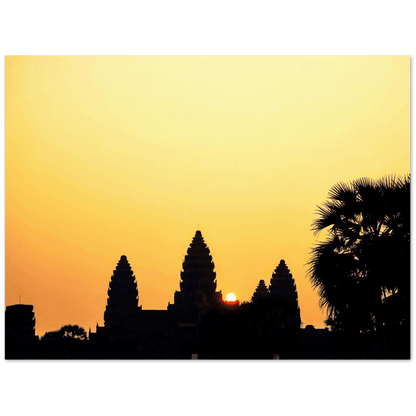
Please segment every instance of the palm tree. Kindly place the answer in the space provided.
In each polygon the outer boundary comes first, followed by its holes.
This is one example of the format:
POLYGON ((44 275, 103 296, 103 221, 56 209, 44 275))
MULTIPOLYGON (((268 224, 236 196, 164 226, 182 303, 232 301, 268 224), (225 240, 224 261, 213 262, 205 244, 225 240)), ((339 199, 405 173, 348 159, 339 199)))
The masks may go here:
POLYGON ((410 299, 410 174, 400 178, 391 174, 376 181, 368 178, 360 178, 349 183, 339 182, 330 189, 327 201, 318 208, 318 217, 311 225, 315 235, 326 229, 327 239, 315 246, 312 250, 308 275, 313 287, 318 289, 320 297, 320 308, 327 308, 328 320, 333 326, 358 331, 365 331, 376 327, 380 355, 385 356, 383 325, 383 301, 387 296, 397 294, 408 303, 410 299))

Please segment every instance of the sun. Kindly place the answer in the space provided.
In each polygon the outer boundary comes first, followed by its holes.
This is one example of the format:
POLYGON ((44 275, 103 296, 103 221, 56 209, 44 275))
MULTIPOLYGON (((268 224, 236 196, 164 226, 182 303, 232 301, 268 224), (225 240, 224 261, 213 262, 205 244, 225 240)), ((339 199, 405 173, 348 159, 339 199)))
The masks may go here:
POLYGON ((232 293, 228 293, 230 294, 227 294, 226 299, 228 302, 232 302, 236 301, 236 295, 232 293))

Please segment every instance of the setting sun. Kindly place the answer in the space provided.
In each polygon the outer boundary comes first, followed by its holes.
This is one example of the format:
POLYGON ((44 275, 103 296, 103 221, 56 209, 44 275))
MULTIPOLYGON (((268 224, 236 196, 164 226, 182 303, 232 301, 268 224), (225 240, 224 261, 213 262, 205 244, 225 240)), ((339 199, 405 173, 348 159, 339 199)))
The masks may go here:
POLYGON ((226 299, 228 302, 232 302, 236 301, 236 295, 232 293, 228 293, 230 294, 227 294, 226 299))

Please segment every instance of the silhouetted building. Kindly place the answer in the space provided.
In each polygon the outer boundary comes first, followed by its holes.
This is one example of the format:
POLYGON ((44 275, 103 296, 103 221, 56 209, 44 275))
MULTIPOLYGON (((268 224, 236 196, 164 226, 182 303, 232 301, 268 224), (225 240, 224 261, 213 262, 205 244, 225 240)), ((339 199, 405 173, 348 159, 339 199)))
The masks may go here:
POLYGON ((35 325, 36 321, 33 309, 33 305, 21 304, 6 306, 5 317, 5 358, 33 358, 34 349, 35 349, 38 338, 35 334, 35 325))
POLYGON ((109 285, 107 306, 104 315, 104 327, 97 326, 95 334, 90 332, 90 339, 96 346, 106 344, 111 353, 111 357, 128 358, 138 356, 142 358, 186 358, 197 350, 198 327, 201 316, 205 313, 214 305, 221 300, 221 292, 216 292, 216 275, 209 249, 205 243, 199 229, 193 239, 185 257, 181 274, 180 291, 176 291, 174 295, 174 304, 169 304, 166 310, 144 310, 138 304, 138 295, 137 282, 125 255, 121 257, 113 274, 109 285))
POLYGON ((35 337, 35 325, 36 321, 35 316, 33 309, 33 305, 21 304, 14 304, 6 307, 5 318, 5 325, 6 333, 11 333, 9 332, 18 333, 23 339, 31 339, 35 337))
POLYGON ((269 291, 265 284, 265 282, 264 280, 260 280, 258 285, 252 297, 252 302, 255 301, 262 299, 263 299, 269 295, 269 291))
POLYGON ((266 344, 280 340, 280 345, 292 345, 290 339, 281 331, 300 328, 300 316, 297 300, 296 287, 292 277, 283 260, 276 269, 271 279, 270 290, 266 287, 264 280, 260 280, 259 284, 253 296, 254 303, 240 305, 239 301, 232 302, 222 301, 222 292, 216 290, 217 285, 215 267, 210 251, 202 235, 201 230, 197 230, 183 260, 179 290, 174 292, 174 303, 168 305, 166 310, 144 310, 138 304, 138 284, 126 256, 121 257, 110 280, 107 305, 104 315, 105 326, 101 327, 97 325, 96 334, 90 333, 90 348, 98 358, 187 358, 202 351, 206 356, 227 357, 239 350, 238 357, 265 357, 283 349, 277 346, 270 352, 266 344), (246 318, 250 323, 248 328, 245 327, 246 318), (269 329, 276 339, 270 338, 269 329), (254 338, 249 334, 258 334, 254 338), (223 348, 231 350, 225 353, 223 348), (259 301, 264 298, 265 304, 259 301), (245 346, 240 348, 240 343, 245 346))
POLYGON ((188 250, 183 263, 183 270, 181 273, 180 291, 175 291, 174 298, 174 305, 169 305, 169 309, 181 314, 186 313, 193 313, 200 314, 206 312, 211 307, 221 300, 221 292, 216 292, 216 273, 214 270, 215 265, 210 254, 210 251, 205 242, 200 231, 201 230, 197 230, 188 250))
POLYGON ((269 288, 270 296, 286 311, 286 315, 290 315, 287 320, 287 322, 296 326, 301 324, 300 313, 298 302, 298 297, 295 282, 284 260, 282 259, 272 275, 269 288))
POLYGON ((274 271, 270 281, 269 291, 272 296, 277 298, 283 300, 291 302, 298 302, 296 287, 293 277, 284 260, 282 259, 279 264, 274 271))
POLYGON ((105 328, 118 332, 130 329, 135 323, 138 311, 138 294, 137 283, 134 275, 126 256, 122 255, 114 271, 109 284, 107 305, 104 315, 105 328))

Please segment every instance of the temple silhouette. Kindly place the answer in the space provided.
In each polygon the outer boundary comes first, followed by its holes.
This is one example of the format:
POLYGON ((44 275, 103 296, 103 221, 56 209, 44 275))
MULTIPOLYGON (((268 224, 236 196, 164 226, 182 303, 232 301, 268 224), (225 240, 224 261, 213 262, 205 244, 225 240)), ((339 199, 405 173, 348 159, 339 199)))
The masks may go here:
MULTIPOLYGON (((40 339, 35 334, 35 316, 33 306, 20 304, 7 306, 5 313, 6 344, 5 359, 192 359, 298 359, 379 358, 374 332, 354 334, 343 331, 330 331, 326 329, 316 329, 311 325, 301 328, 301 318, 295 281, 283 258, 271 275, 269 286, 263 278, 253 290, 252 300, 227 302, 217 288, 217 278, 212 256, 200 230, 197 230, 191 242, 183 261, 180 276, 179 290, 175 291, 173 304, 168 303, 165 310, 145 310, 139 304, 140 287, 126 256, 122 254, 109 281, 103 326, 96 325, 95 331, 86 332, 77 326, 63 326, 60 330, 46 333, 40 339)), ((392 358, 409 358, 406 340, 399 338, 395 332, 390 332, 387 339, 392 358)))
POLYGON ((204 313, 223 300, 221 291, 216 292, 216 274, 212 257, 199 229, 193 239, 183 262, 181 274, 180 290, 174 292, 174 304, 169 303, 166 310, 144 310, 138 305, 139 295, 136 279, 126 256, 122 255, 114 271, 109 284, 107 304, 104 314, 104 327, 97 326, 97 333, 113 337, 141 331, 145 328, 161 326, 166 327, 177 326, 196 327, 204 313))
MULTIPOLYGON (((200 335, 202 330, 207 327, 207 321, 216 313, 236 313, 240 305, 240 301, 230 302, 223 300, 221 291, 217 291, 217 282, 214 262, 200 230, 197 230, 188 249, 182 264, 180 290, 175 291, 173 304, 168 304, 166 310, 146 310, 139 306, 139 290, 135 276, 126 256, 121 256, 110 280, 103 327, 97 324, 95 332, 89 331, 89 339, 92 344, 113 346, 115 356, 118 347, 123 346, 123 353, 133 356, 138 353, 137 346, 141 345, 139 354, 145 358, 151 358, 151 350, 146 351, 146 344, 150 349, 152 344, 163 344, 162 358, 188 358, 193 354, 201 354, 200 335)), ((300 329, 301 321, 295 282, 285 263, 282 259, 273 274, 268 289, 262 279, 253 296, 253 300, 264 298, 282 306, 281 320, 277 325, 281 328, 289 327, 300 329)))

